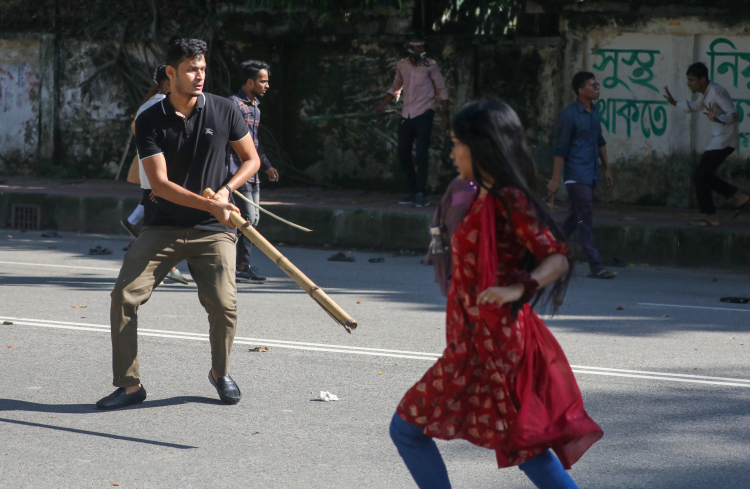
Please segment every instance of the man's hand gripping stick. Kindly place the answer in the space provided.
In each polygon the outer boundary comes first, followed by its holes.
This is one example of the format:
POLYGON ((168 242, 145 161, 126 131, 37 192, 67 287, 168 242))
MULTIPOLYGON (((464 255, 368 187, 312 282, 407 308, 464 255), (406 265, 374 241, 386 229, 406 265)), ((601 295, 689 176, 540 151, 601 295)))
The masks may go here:
MULTIPOLYGON (((280 268, 313 298, 333 319, 344 327, 349 333, 357 327, 357 322, 339 306, 319 287, 315 284, 285 257, 250 224, 237 213, 233 211, 230 216, 232 223, 274 262, 280 268)), ((212 189, 204 189, 203 196, 211 199, 215 193, 212 189)))

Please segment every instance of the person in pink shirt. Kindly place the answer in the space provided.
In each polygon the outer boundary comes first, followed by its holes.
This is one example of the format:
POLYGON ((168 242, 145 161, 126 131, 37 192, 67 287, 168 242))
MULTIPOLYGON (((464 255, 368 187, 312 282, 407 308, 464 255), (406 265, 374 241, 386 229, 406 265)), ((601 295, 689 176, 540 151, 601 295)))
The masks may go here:
POLYGON ((399 162, 408 180, 409 194, 398 203, 422 207, 430 205, 426 192, 429 162, 429 153, 430 139, 435 112, 434 103, 436 93, 440 97, 442 105, 442 117, 445 127, 449 127, 448 92, 436 61, 426 57, 425 42, 421 36, 415 34, 408 39, 406 47, 409 56, 396 64, 396 72, 393 85, 374 112, 381 112, 392 100, 398 100, 403 92, 402 118, 398 130, 398 147, 397 151, 399 162), (412 162, 412 148, 416 143, 416 159, 412 162))

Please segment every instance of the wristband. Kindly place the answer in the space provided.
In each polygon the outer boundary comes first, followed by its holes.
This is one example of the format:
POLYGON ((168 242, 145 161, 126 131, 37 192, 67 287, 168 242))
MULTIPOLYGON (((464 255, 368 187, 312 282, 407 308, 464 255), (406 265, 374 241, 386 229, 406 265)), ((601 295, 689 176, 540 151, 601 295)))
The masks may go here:
POLYGON ((224 185, 224 189, 225 187, 228 191, 230 196, 231 196, 233 192, 230 186, 228 185, 224 185))
POLYGON ((521 284, 524 286, 524 290, 523 294, 517 303, 522 304, 529 303, 538 291, 539 283, 534 279, 533 279, 529 273, 523 270, 516 269, 509 273, 509 278, 515 283, 521 284))

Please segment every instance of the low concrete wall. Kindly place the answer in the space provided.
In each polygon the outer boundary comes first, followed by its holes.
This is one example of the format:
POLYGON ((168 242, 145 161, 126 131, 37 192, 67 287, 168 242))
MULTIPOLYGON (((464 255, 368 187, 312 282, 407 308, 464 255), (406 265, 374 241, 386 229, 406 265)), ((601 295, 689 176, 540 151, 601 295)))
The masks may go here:
MULTIPOLYGON (((264 205, 268 210, 294 222, 303 223, 314 231, 310 233, 302 232, 264 215, 257 229, 274 244, 317 246, 331 246, 336 248, 403 249, 425 251, 429 243, 428 231, 431 216, 424 214, 412 214, 389 211, 361 210, 340 210, 328 208, 280 205, 264 205)), ((595 242, 604 259, 616 258, 629 263, 692 267, 712 267, 737 270, 750 267, 750 234, 736 231, 694 228, 664 227, 645 225, 606 223, 595 226, 595 242)), ((126 234, 118 222, 140 202, 135 198, 75 197, 42 194, 6 193, 0 195, 0 226, 8 228, 11 224, 11 209, 14 204, 40 205, 42 228, 60 231, 105 234, 126 234)), ((580 266, 586 267, 584 257, 578 252, 578 258, 584 261, 580 266)))

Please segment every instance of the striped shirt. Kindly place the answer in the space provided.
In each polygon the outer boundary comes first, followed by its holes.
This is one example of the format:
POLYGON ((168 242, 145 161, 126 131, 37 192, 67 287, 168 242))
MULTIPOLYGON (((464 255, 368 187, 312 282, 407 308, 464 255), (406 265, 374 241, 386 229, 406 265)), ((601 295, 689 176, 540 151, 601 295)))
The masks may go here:
MULTIPOLYGON (((247 125, 256 147, 261 163, 259 171, 268 171, 272 166, 259 142, 258 135, 258 131, 260 119, 259 100, 256 98, 251 102, 245 92, 241 90, 236 94, 229 97, 238 107, 247 125)), ((226 160, 230 174, 233 175, 237 172, 242 161, 232 147, 228 144, 227 151, 226 160)), ((247 183, 255 183, 259 182, 258 172, 247 180, 247 183)))

